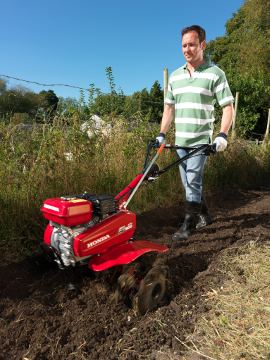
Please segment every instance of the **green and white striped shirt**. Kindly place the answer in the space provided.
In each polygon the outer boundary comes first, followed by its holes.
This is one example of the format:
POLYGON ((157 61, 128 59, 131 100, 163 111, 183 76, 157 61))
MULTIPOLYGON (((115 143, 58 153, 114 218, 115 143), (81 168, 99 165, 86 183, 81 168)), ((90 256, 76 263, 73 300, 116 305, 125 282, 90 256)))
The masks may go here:
POLYGON ((231 92, 224 72, 208 60, 200 66, 196 67, 191 77, 187 68, 187 64, 178 69, 171 74, 169 80, 167 95, 165 103, 169 105, 175 105, 175 127, 176 133, 175 144, 182 146, 189 146, 212 142, 212 137, 214 124, 214 105, 217 99, 221 107, 233 102, 235 102, 231 92))

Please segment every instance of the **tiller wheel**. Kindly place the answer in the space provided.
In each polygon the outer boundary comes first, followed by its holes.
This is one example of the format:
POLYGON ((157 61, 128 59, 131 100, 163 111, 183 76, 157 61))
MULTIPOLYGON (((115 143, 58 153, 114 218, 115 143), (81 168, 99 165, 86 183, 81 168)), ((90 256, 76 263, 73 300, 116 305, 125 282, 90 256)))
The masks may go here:
POLYGON ((116 299, 128 296, 132 303, 133 308, 141 315, 143 315, 148 311, 154 310, 163 299, 166 289, 166 282, 168 267, 160 265, 155 266, 148 271, 142 272, 140 264, 137 263, 131 267, 123 269, 122 273, 119 277, 117 282, 118 286, 116 299))
POLYGON ((134 306, 142 316, 148 311, 153 310, 163 299, 165 292, 166 288, 167 266, 158 265, 152 268, 146 275, 141 282, 137 296, 135 298, 135 302, 134 306))

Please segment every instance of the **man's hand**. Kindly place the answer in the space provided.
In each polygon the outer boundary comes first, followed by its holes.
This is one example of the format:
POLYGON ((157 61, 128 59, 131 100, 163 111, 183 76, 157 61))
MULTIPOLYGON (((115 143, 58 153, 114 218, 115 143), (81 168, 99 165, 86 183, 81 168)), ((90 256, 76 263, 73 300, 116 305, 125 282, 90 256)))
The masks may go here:
POLYGON ((165 134, 164 133, 160 133, 158 137, 157 136, 156 141, 158 141, 158 143, 160 146, 165 138, 165 134))
POLYGON ((213 143, 214 144, 216 144, 216 149, 217 153, 219 151, 224 151, 227 145, 227 136, 226 134, 221 132, 221 133, 218 134, 213 143))

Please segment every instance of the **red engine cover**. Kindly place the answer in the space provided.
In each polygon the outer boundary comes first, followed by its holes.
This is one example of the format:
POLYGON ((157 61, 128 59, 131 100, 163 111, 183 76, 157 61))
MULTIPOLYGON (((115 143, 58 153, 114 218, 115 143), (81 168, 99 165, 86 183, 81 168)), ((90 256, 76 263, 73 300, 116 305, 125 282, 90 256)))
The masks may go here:
POLYGON ((73 198, 67 200, 60 198, 55 198, 53 199, 49 199, 45 201, 41 210, 45 218, 49 220, 68 227, 82 224, 87 222, 91 220, 93 210, 92 209, 92 204, 88 201, 83 199, 79 199, 73 198))
POLYGON ((75 255, 81 257, 102 253, 106 251, 109 248, 117 244, 124 242, 128 240, 132 237, 136 227, 136 215, 130 212, 122 210, 107 219, 88 229, 84 232, 76 237, 75 238, 73 244, 73 248, 75 255))

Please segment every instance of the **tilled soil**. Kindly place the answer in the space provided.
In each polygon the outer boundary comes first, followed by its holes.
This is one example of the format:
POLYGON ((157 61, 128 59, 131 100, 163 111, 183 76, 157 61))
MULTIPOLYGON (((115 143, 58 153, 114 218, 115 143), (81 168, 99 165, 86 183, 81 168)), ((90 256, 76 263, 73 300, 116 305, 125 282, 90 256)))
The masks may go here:
POLYGON ((159 360, 191 358, 185 353, 189 337, 195 331, 197 319, 210 309, 204 303, 208 287, 219 286, 226 280, 218 271, 218 260, 223 250, 229 248, 234 249, 254 241, 260 244, 270 244, 270 187, 248 190, 236 190, 207 197, 213 217, 213 224, 197 232, 186 241, 177 242, 171 241, 171 236, 181 225, 184 219, 184 206, 157 209, 138 216, 134 240, 148 240, 167 246, 170 250, 162 254, 152 253, 142 256, 142 262, 150 264, 157 260, 162 260, 169 268, 166 294, 159 307, 143 316, 138 315, 130 306, 127 300, 114 301, 114 288, 107 281, 107 275, 104 271, 98 278, 86 268, 59 270, 56 264, 50 264, 41 253, 33 258, 27 258, 20 262, 0 267, 0 360, 19 359, 37 360, 54 359, 144 359, 159 360), (76 291, 65 288, 66 284, 74 284, 76 291))

